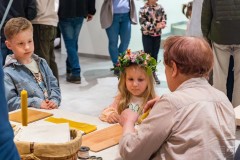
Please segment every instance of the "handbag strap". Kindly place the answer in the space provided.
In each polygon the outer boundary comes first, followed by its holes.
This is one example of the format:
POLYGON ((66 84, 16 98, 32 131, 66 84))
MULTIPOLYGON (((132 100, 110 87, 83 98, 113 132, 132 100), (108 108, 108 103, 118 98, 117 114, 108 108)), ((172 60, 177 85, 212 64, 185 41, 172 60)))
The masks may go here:
POLYGON ((5 22, 7 15, 8 14, 13 1, 14 0, 10 0, 4 14, 0 25, 0 32, 1 30, 4 22, 5 22))

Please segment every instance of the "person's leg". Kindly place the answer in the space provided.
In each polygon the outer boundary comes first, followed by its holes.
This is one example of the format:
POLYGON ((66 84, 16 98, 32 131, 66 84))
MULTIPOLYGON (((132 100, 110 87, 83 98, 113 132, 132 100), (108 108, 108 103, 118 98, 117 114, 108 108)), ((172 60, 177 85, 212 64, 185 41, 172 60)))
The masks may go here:
MULTIPOLYGON (((158 55, 160 47, 161 40, 161 36, 156 36, 158 37, 152 37, 153 41, 152 42, 152 56, 157 62, 158 60, 158 55)), ((160 84, 161 83, 158 77, 157 76, 156 72, 153 72, 153 76, 155 80, 156 84, 160 84)))
POLYGON ((61 32, 63 36, 63 40, 64 40, 67 51, 67 55, 68 55, 66 62, 67 68, 67 72, 71 72, 70 74, 74 80, 76 76, 79 81, 80 81, 80 71, 81 73, 80 67, 78 53, 78 38, 82 25, 84 18, 82 17, 77 17, 79 18, 74 18, 60 19, 59 24, 61 32))
POLYGON ((113 16, 113 20, 112 24, 108 29, 107 27, 106 31, 108 38, 108 48, 109 52, 113 65, 116 65, 118 61, 118 52, 119 54, 118 47, 118 43, 119 27, 119 16, 121 15, 117 14, 114 14, 113 16))
POLYGON ((120 23, 119 31, 120 37, 120 41, 119 50, 118 48, 119 53, 122 53, 126 51, 129 45, 130 40, 131 36, 131 24, 130 17, 129 13, 123 13, 125 14, 121 14, 120 23))
POLYGON ((234 48, 233 52, 234 66, 233 71, 234 69, 234 82, 233 87, 234 85, 233 89, 232 100, 233 107, 235 107, 239 105, 240 105, 240 45, 234 45, 233 48, 234 46, 233 50, 234 48))
POLYGON ((34 34, 33 39, 34 37, 34 46, 35 48, 34 53, 43 58, 46 60, 52 71, 54 76, 58 79, 58 70, 57 65, 55 61, 54 46, 54 40, 56 36, 56 27, 47 25, 35 24, 33 24, 33 28, 34 34))
POLYGON ((155 58, 156 61, 158 61, 158 55, 160 47, 161 40, 161 36, 155 36, 157 37, 153 37, 152 53, 152 57, 155 58))
POLYGON ((212 45, 212 47, 214 55, 214 59, 213 74, 213 86, 223 92, 227 95, 227 92, 226 88, 228 72, 230 56, 231 54, 231 50, 229 46, 227 45, 220 45, 213 42, 212 45))
POLYGON ((152 57, 152 40, 150 36, 146 35, 143 35, 142 33, 142 38, 143 48, 144 52, 145 52, 151 55, 152 57))

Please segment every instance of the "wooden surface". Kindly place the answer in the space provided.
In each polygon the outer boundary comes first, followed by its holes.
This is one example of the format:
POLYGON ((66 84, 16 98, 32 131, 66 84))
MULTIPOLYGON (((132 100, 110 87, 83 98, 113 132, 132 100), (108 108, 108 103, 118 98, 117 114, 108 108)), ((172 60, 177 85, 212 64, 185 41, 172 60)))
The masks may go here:
POLYGON ((116 124, 116 125, 105 128, 101 130, 96 131, 83 136, 82 139, 82 146, 87 146, 89 147, 91 151, 96 152, 100 151, 115 145, 119 143, 119 139, 121 138, 122 134, 122 127, 118 124, 116 124))
MULTIPOLYGON (((34 122, 45 118, 54 115, 51 113, 44 112, 37 110, 36 110, 28 109, 28 123, 34 122)), ((9 120, 12 121, 21 123, 22 120, 21 115, 21 110, 19 110, 15 112, 9 114, 9 120)))

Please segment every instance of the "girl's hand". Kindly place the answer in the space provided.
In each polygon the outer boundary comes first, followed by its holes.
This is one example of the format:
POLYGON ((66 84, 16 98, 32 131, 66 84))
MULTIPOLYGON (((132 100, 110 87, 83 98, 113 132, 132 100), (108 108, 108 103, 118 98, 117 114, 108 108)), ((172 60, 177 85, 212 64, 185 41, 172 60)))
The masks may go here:
POLYGON ((111 114, 110 114, 107 120, 107 122, 113 124, 114 123, 118 123, 119 121, 119 119, 120 115, 118 113, 114 112, 111 114))
POLYGON ((157 28, 160 29, 164 29, 166 26, 166 22, 164 21, 157 23, 157 28))

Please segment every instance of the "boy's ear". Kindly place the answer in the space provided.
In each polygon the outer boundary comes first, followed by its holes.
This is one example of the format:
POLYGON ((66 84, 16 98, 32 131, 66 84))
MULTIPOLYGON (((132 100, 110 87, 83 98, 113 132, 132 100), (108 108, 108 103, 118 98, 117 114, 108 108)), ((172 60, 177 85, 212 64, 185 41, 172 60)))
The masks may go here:
POLYGON ((5 42, 5 43, 7 47, 7 48, 11 50, 11 41, 10 43, 7 39, 5 42))

